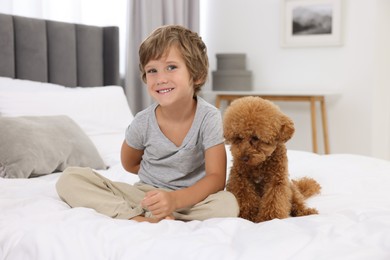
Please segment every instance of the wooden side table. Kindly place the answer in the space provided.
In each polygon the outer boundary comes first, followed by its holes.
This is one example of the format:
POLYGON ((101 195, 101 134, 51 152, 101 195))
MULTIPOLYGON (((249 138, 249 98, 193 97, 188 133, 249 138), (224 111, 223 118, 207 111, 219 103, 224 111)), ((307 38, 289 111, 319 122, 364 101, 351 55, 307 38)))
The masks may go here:
POLYGON ((328 131, 326 109, 325 98, 326 94, 309 93, 297 92, 283 92, 241 91, 212 91, 216 96, 216 107, 220 108, 222 101, 226 101, 229 104, 235 99, 247 96, 258 96, 271 101, 303 102, 309 102, 310 104, 311 123, 312 135, 312 146, 313 152, 318 153, 317 130, 316 120, 317 116, 316 111, 316 102, 320 103, 321 116, 322 122, 323 134, 324 146, 324 150, 325 154, 330 154, 328 131))

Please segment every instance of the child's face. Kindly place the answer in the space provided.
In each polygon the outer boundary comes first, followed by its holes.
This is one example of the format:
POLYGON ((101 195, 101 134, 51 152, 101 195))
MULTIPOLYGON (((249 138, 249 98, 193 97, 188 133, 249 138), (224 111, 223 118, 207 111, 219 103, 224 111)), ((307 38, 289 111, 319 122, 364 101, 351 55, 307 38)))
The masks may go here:
POLYGON ((161 106, 165 106, 187 102, 190 104, 189 100, 192 100, 194 93, 193 83, 185 62, 178 48, 176 47, 171 47, 159 60, 151 60, 145 65, 146 77, 146 81, 149 93, 161 106))

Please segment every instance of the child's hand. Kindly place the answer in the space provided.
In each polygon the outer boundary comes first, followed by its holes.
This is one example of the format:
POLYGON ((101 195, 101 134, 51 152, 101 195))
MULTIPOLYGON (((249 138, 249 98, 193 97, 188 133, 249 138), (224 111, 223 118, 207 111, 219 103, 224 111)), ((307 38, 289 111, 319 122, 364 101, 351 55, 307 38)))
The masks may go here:
POLYGON ((172 215, 173 211, 175 211, 176 207, 175 206, 175 200, 174 196, 172 192, 170 192, 159 190, 154 190, 147 192, 145 197, 142 201, 141 204, 143 208, 145 208, 150 211, 153 215, 155 217, 159 219, 165 218, 172 215))

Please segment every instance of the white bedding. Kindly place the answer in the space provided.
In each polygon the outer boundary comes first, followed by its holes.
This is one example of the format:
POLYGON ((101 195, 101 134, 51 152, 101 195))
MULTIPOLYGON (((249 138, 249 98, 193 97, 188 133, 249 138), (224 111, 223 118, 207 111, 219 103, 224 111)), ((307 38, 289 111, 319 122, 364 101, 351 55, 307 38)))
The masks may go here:
MULTIPOLYGON (((132 221, 111 219, 87 208, 71 208, 59 199, 55 190, 55 183, 61 173, 33 179, 0 179, 0 255, 1 259, 139 259, 330 259, 390 259, 390 162, 354 155, 319 155, 298 151, 289 151, 289 163, 291 177, 310 176, 318 180, 323 188, 321 195, 314 197, 308 201, 309 205, 319 209, 320 215, 269 221, 257 224, 238 218, 215 219, 187 222, 165 220, 157 224, 139 223, 132 221)), ((131 183, 138 181, 136 176, 125 172, 118 162, 107 171, 98 171, 110 179, 131 183)))
MULTIPOLYGON (((55 184, 61 173, 30 179, 0 179, 0 259, 15 260, 33 259, 42 260, 65 259, 97 260, 142 259, 199 259, 203 260, 230 259, 390 259, 390 162, 367 157, 348 154, 320 155, 306 152, 289 150, 288 155, 291 178, 306 176, 314 177, 322 186, 321 194, 308 200, 309 205, 318 209, 321 214, 303 217, 269 221, 257 224, 238 218, 213 219, 187 222, 164 220, 157 224, 112 219, 87 208, 71 208, 57 196, 55 184)), ((125 128, 133 118, 122 90, 115 87, 91 90, 66 90, 58 86, 36 86, 30 93, 36 100, 39 95, 51 95, 50 100, 31 103, 19 93, 29 91, 20 81, 0 78, 0 116, 43 115, 54 112, 50 107, 54 100, 65 103, 57 106, 67 108, 57 113, 64 113, 77 121, 94 143, 105 162, 111 168, 98 171, 112 180, 133 183, 138 180, 137 176, 124 171, 119 162, 119 151, 125 128), (105 101, 105 109, 89 109, 87 116, 88 121, 83 121, 86 101, 92 106, 100 106, 105 101), (80 102, 70 105, 66 100, 72 99, 70 92, 74 92, 80 102), (89 131, 90 125, 101 125, 99 132, 89 131), (94 99, 82 93, 94 91, 94 99), (112 131, 104 127, 115 124, 112 131), (14 102, 20 102, 16 108, 14 102)))

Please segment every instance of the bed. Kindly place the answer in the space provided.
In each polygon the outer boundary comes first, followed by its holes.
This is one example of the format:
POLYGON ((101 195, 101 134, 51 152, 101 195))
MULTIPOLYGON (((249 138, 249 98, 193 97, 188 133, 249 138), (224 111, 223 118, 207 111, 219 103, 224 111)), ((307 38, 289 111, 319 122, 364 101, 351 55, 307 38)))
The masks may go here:
MULTIPOLYGON (((215 218, 204 221, 186 222, 167 220, 154 224, 112 219, 87 208, 71 208, 57 196, 55 184, 64 168, 70 165, 92 166, 109 179, 130 183, 138 181, 137 175, 125 172, 120 163, 119 152, 126 128, 133 118, 123 90, 119 85, 119 73, 118 28, 64 23, 0 14, 0 177, 0 259, 37 259, 41 260, 64 259, 245 259, 390 259, 390 162, 364 156, 349 154, 320 155, 308 152, 288 150, 290 177, 311 176, 322 185, 322 193, 308 200, 309 206, 316 207, 321 214, 294 218, 278 219, 256 224, 240 218, 215 218)), ((231 164, 231 157, 228 151, 228 169, 231 164)))

